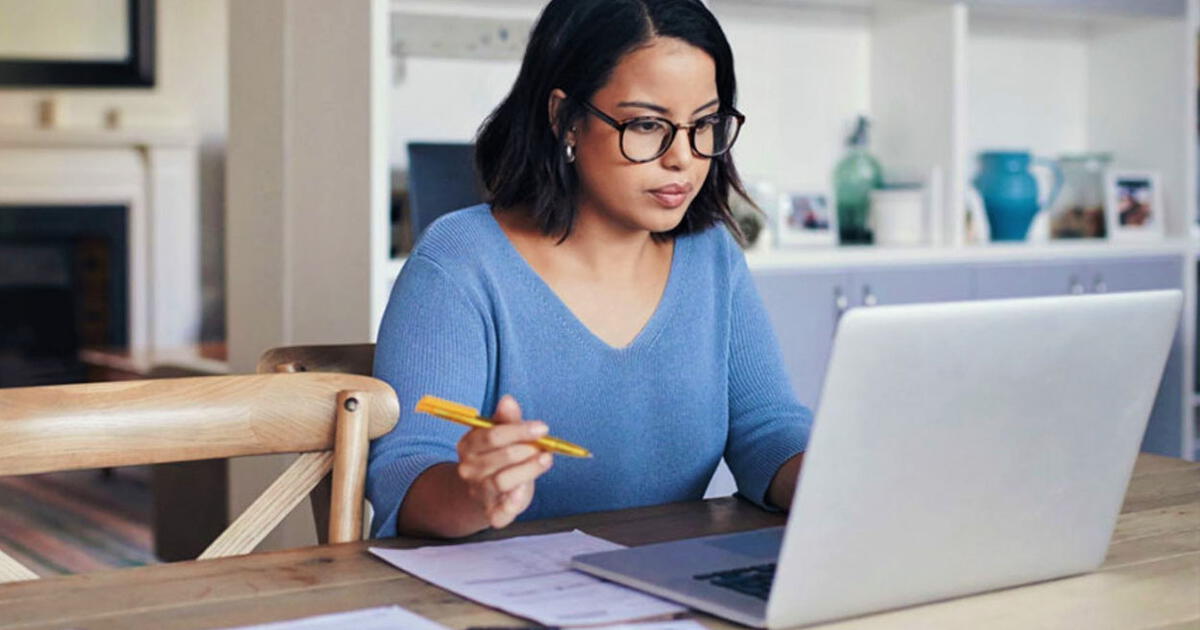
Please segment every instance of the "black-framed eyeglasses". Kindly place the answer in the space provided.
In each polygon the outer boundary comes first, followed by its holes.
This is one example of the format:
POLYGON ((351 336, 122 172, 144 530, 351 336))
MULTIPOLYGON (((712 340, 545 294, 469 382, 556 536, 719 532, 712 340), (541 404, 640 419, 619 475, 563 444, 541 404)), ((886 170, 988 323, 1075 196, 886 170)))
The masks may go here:
POLYGON ((689 124, 677 124, 665 118, 648 116, 637 117, 623 121, 619 121, 605 113, 589 102, 584 101, 582 105, 598 118, 619 131, 621 152, 625 158, 635 163, 651 162, 663 155, 673 143, 679 130, 686 129, 691 148, 695 154, 709 159, 728 153, 736 140, 745 120, 744 115, 736 111, 719 112, 707 115, 689 124))

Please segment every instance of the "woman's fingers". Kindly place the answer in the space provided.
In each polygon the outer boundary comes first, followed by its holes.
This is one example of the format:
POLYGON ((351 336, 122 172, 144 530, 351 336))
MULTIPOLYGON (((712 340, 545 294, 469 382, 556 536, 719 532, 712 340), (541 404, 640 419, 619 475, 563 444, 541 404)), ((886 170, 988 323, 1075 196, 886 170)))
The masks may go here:
POLYGON ((541 453, 540 449, 528 443, 518 443, 503 448, 477 453, 468 453, 466 457, 461 458, 458 468, 459 476, 468 481, 482 479, 494 474, 502 469, 527 460, 541 453))
POLYGON ((548 426, 539 421, 523 421, 519 405, 511 395, 505 395, 498 403, 492 418, 497 425, 489 429, 473 429, 465 434, 459 443, 460 460, 469 454, 502 448, 517 443, 534 441, 548 434, 548 426))
POLYGON ((519 423, 499 425, 489 429, 473 429, 465 434, 458 443, 458 454, 461 461, 492 451, 508 448, 514 445, 529 444, 548 434, 548 428, 544 423, 536 421, 528 421, 519 423))
POLYGON ((494 507, 488 511, 489 524, 494 528, 502 528, 512 523, 530 504, 534 493, 534 484, 530 482, 502 495, 494 507))
POLYGON ((492 420, 497 423, 513 423, 522 421, 522 413, 519 405, 513 396, 506 394, 498 401, 492 416, 492 420))
POLYGON ((492 489, 499 494, 508 493, 520 486, 533 481, 552 466, 552 457, 547 453, 541 453, 522 462, 503 469, 492 475, 492 489))
POLYGON ((457 470, 459 476, 467 485, 468 492, 482 507, 491 526, 497 528, 508 525, 531 504, 535 487, 535 480, 552 466, 554 458, 531 443, 548 434, 548 428, 543 422, 523 420, 520 406, 512 396, 506 395, 499 400, 492 416, 495 427, 468 431, 458 442, 459 464, 457 470))
POLYGON ((536 479, 553 465, 553 458, 547 453, 542 453, 518 464, 511 466, 472 485, 482 496, 477 496, 482 502, 490 525, 494 528, 503 527, 510 523, 529 506, 533 497, 536 479))

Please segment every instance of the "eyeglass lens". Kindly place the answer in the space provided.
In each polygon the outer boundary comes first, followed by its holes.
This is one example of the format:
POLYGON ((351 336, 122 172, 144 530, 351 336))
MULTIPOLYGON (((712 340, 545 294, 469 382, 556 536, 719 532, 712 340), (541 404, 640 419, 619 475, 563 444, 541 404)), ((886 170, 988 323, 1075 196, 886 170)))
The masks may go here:
MULTIPOLYGON (((665 152, 673 138, 674 127, 662 120, 654 119, 634 120, 626 126, 622 134, 622 149, 627 158, 636 161, 646 161, 654 159, 665 152)), ((739 123, 736 117, 726 114, 718 114, 699 119, 692 131, 693 150, 706 157, 715 157, 728 151, 737 136, 739 123)))

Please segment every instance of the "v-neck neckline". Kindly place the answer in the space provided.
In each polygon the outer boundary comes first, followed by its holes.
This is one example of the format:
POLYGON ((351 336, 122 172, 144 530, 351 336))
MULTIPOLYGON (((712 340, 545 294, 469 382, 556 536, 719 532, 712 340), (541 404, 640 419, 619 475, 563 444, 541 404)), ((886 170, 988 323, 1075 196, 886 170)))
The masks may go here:
POLYGON ((548 306, 557 311, 560 318, 572 332, 605 350, 614 353, 627 353, 653 343, 669 318, 678 289, 680 268, 687 251, 686 243, 687 239, 675 238, 667 280, 652 314, 632 340, 625 346, 613 346, 596 334, 562 299, 519 251, 494 216, 491 206, 484 206, 483 210, 492 229, 496 231, 506 255, 548 306))

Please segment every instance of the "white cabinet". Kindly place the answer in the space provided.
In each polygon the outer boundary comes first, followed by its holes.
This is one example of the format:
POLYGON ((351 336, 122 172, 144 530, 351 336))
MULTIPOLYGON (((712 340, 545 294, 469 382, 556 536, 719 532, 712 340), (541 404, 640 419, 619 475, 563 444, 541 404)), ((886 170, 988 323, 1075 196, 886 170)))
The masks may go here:
POLYGON ((851 272, 792 269, 773 269, 754 272, 756 284, 774 327, 795 393, 802 403, 815 409, 818 405, 838 319, 847 309, 880 305, 964 300, 972 298, 972 277, 969 269, 932 265, 881 269, 858 269, 851 272))
MULTIPOLYGON (((756 282, 780 342, 786 368, 799 400, 817 409, 838 317, 848 308, 896 304, 1064 295, 1183 288, 1184 255, 1156 256, 1106 257, 890 266, 866 265, 841 269, 775 268, 754 271, 756 282)), ((1181 321, 1164 372, 1143 445, 1143 450, 1176 457, 1194 457, 1193 421, 1186 384, 1192 382, 1185 373, 1186 333, 1181 321)), ((1096 334, 1120 334, 1120 331, 1100 331, 1096 334)))

